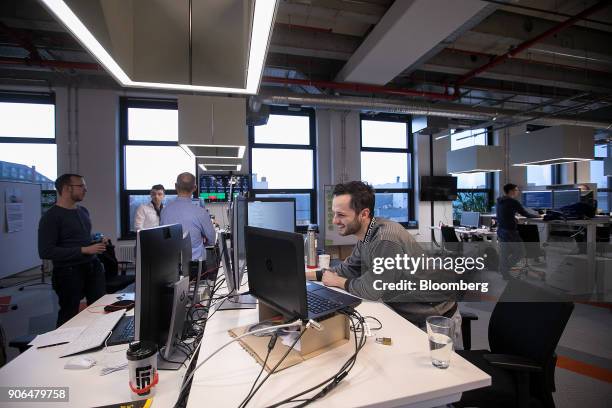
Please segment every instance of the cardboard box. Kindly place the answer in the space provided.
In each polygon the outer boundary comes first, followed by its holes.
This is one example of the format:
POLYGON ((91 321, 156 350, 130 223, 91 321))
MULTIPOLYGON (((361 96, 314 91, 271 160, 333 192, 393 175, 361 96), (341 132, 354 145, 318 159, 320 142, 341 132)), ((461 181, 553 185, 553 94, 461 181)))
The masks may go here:
MULTIPOLYGON (((277 372, 319 355, 334 348, 338 347, 348 342, 350 338, 349 320, 345 315, 337 314, 319 322, 323 327, 323 331, 318 331, 312 326, 303 334, 300 340, 300 350, 293 349, 275 371, 277 372)), ((263 364, 266 356, 270 336, 247 336, 238 341, 243 348, 256 359, 259 364, 263 364)), ((265 365, 265 371, 270 372, 290 347, 283 344, 280 335, 265 365)), ((236 337, 246 332, 253 324, 229 330, 231 336, 236 337)), ((268 310, 261 311, 267 307, 260 303, 258 306, 260 309, 260 321, 265 321, 261 317, 270 315, 268 310)), ((306 329, 302 326, 301 330, 306 329)))

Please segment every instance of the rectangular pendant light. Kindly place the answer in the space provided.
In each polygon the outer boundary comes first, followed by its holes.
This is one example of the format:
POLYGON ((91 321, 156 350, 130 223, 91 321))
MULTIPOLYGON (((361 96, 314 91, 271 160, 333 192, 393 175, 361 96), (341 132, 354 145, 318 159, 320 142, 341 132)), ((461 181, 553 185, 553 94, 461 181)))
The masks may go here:
MULTIPOLYGON (((51 14, 55 16, 94 58, 123 86, 132 87, 201 92, 243 94, 256 94, 259 88, 277 6, 277 0, 255 0, 248 51, 247 74, 246 84, 245 88, 183 84, 175 83, 149 82, 133 81, 125 71, 67 3, 72 2, 63 0, 41 0, 51 14)), ((91 2, 93 8, 98 4, 92 0, 86 0, 91 2)))
POLYGON ((504 151, 502 146, 477 145, 468 147, 447 152, 447 172, 450 174, 475 173, 480 172, 490 172, 501 171, 504 164, 504 151))
POLYGON ((510 136, 510 161, 513 166, 544 165, 559 164, 592 160, 594 156, 594 130, 586 127, 564 125, 546 128, 539 130, 510 136))

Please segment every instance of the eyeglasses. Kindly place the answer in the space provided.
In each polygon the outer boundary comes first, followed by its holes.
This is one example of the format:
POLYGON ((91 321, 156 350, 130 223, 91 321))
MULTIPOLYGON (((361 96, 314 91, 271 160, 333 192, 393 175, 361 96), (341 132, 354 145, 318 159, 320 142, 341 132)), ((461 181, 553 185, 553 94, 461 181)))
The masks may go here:
POLYGON ((85 188, 87 186, 84 184, 71 184, 68 186, 75 187, 85 188))

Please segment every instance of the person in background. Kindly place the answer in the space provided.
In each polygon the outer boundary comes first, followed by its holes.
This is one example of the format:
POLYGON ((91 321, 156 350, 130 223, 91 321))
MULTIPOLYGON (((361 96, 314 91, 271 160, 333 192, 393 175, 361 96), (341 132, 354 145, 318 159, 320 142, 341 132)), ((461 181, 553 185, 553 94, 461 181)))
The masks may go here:
POLYGON ((103 267, 96 255, 105 251, 107 238, 93 243, 91 232, 92 226, 88 210, 84 207, 76 204, 83 200, 87 191, 85 180, 80 174, 63 174, 54 182, 58 195, 57 202, 40 218, 38 233, 38 251, 41 259, 49 259, 53 262, 52 281, 52 286, 58 297, 59 307, 57 322, 57 328, 79 313, 80 300, 85 296, 88 306, 105 294, 105 276, 103 267))
POLYGON ((539 218, 540 216, 534 213, 527 211, 518 200, 520 192, 516 184, 509 183, 503 186, 504 195, 498 198, 496 205, 497 234, 500 245, 500 251, 499 270, 505 280, 511 278, 510 269, 519 261, 525 257, 525 251, 518 230, 516 217, 516 213, 528 218, 539 218))
POLYGON ((165 190, 162 184, 158 184, 153 186, 152 187, 150 193, 151 200, 149 203, 141 204, 136 211, 134 221, 134 230, 138 231, 142 229, 155 227, 160 225, 160 217, 163 206, 163 201, 165 197, 165 190))
POLYGON ((418 299, 419 293, 412 294, 399 291, 375 290, 374 280, 383 279, 389 282, 399 282, 407 276, 399 270, 389 270, 380 275, 373 272, 373 261, 377 258, 393 258, 406 254, 412 257, 421 256, 424 251, 409 232, 399 223, 386 219, 374 217, 375 194, 372 186, 360 181, 354 181, 336 185, 333 192, 332 210, 334 215, 333 222, 338 228, 338 233, 343 236, 353 235, 359 239, 350 256, 342 263, 319 274, 308 270, 306 277, 311 280, 317 279, 327 286, 339 287, 354 295, 368 300, 383 301, 403 317, 419 327, 424 327, 426 318, 433 315, 440 315, 455 319, 455 313, 460 322, 456 301, 442 294, 435 294, 430 298, 418 299))
POLYGON ((192 261, 206 260, 206 255, 205 246, 215 244, 215 230, 209 213, 207 209, 192 204, 192 198, 193 194, 196 190, 196 179, 193 174, 186 172, 178 175, 176 183, 177 198, 166 205, 161 212, 161 216, 160 225, 181 224, 183 228, 183 234, 190 233, 192 249, 192 261))

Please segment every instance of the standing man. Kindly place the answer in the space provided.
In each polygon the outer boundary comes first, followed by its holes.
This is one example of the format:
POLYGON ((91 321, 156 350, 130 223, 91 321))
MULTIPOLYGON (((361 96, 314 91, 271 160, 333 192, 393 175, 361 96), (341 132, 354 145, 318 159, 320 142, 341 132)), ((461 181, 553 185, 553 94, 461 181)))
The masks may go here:
POLYGON ((76 315, 79 311, 80 300, 85 296, 88 306, 105 294, 105 276, 103 267, 96 255, 105 251, 106 245, 106 239, 99 242, 92 242, 90 217, 87 209, 77 204, 83 200, 87 191, 85 180, 81 175, 73 174, 62 174, 55 182, 58 198, 56 204, 47 211, 40 219, 38 235, 38 251, 41 259, 49 259, 53 262, 52 286, 58 297, 60 307, 57 320, 57 328, 76 315))
POLYGON ((135 214, 134 223, 134 230, 138 231, 142 229, 156 227, 160 225, 160 217, 163 206, 163 201, 165 197, 165 190, 162 184, 157 184, 152 187, 150 192, 151 202, 143 204, 138 207, 135 214))
POLYGON ((161 220, 160 225, 177 224, 182 224, 183 233, 190 232, 192 251, 192 261, 205 260, 206 256, 205 246, 215 244, 215 230, 211 218, 207 209, 192 204, 192 198, 193 194, 196 190, 196 179, 193 174, 186 172, 178 175, 176 183, 177 198, 166 205, 161 212, 161 220))
POLYGON ((333 192, 332 210, 334 215, 333 222, 338 228, 339 234, 343 236, 354 235, 359 240, 349 257, 340 265, 324 271, 317 276, 314 272, 307 272, 307 278, 321 280, 325 285, 339 287, 356 296, 370 300, 383 300, 399 314, 419 327, 424 327, 426 317, 433 315, 441 315, 452 318, 457 310, 456 302, 443 294, 399 291, 383 289, 374 281, 381 280, 385 283, 396 283, 406 279, 412 279, 410 274, 396 268, 391 268, 378 275, 374 270, 377 258, 394 258, 401 256, 419 257, 425 253, 412 236, 401 224, 385 219, 374 217, 375 192, 371 186, 361 181, 354 181, 336 185, 333 192))
POLYGON ((497 232, 498 240, 500 244, 500 257, 499 266, 500 272, 505 280, 511 277, 509 273, 510 269, 520 260, 524 258, 525 252, 522 241, 518 232, 517 221, 515 217, 517 213, 528 218, 538 218, 538 215, 528 212, 517 199, 521 194, 516 184, 509 183, 503 186, 504 196, 497 198, 496 215, 498 227, 497 232))

